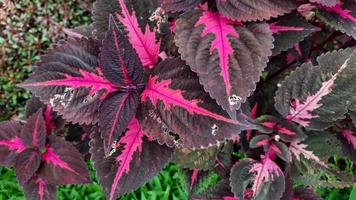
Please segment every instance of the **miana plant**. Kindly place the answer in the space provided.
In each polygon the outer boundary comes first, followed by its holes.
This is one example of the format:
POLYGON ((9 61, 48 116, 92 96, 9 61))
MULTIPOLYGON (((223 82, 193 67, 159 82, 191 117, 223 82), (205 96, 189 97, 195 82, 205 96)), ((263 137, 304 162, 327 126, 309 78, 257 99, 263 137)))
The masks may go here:
POLYGON ((356 2, 352 0, 142 0, 97 0, 93 6, 93 21, 91 25, 66 30, 68 38, 46 51, 27 80, 18 85, 31 91, 34 96, 28 101, 24 119, 0 122, 0 163, 5 166, 13 166, 27 199, 50 200, 56 199, 56 186, 67 184, 82 184, 91 182, 84 161, 89 158, 93 163, 98 179, 106 194, 107 199, 111 200, 136 189, 157 174, 169 162, 174 162, 189 170, 189 199, 320 200, 314 189, 318 187, 349 187, 356 181, 354 175, 332 167, 330 157, 336 155, 355 161, 356 139, 356 2), (212 173, 219 176, 219 182, 210 185, 208 180, 212 173))

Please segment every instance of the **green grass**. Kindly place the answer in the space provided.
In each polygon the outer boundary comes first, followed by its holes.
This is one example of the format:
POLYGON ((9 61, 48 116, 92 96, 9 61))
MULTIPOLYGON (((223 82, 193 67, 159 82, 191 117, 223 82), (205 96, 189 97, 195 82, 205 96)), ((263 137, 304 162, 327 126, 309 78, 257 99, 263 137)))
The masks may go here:
MULTIPOLYGON (((143 186, 133 192, 123 196, 119 200, 183 200, 188 198, 186 176, 178 166, 170 163, 159 175, 155 177, 143 186)), ((59 186, 57 194, 58 200, 105 200, 105 195, 97 181, 92 165, 89 162, 88 165, 93 182, 92 184, 78 185, 73 185, 59 186)), ((6 167, 0 167, 0 200, 24 200, 23 194, 22 190, 17 181, 13 169, 6 167)))

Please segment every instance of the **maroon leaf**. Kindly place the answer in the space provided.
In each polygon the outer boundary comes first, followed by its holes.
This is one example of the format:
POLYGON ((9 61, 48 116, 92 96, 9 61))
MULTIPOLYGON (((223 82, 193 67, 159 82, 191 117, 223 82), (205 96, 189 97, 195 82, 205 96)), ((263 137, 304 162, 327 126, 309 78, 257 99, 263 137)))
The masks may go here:
POLYGON ((191 10, 192 9, 202 2, 204 0, 158 0, 159 3, 164 10, 170 12, 175 12, 191 10))
POLYGON ((44 147, 46 140, 46 124, 44 120, 42 109, 41 109, 36 112, 36 113, 32 115, 26 120, 26 124, 23 127, 21 131, 21 138, 27 148, 34 148, 38 150, 44 147))
POLYGON ((134 84, 141 83, 142 79, 143 71, 142 65, 135 51, 132 47, 129 42, 120 30, 112 16, 110 16, 109 30, 103 42, 103 46, 101 47, 100 58, 100 64, 102 67, 102 71, 105 77, 113 83, 125 87, 129 87, 134 84))
POLYGON ((270 28, 273 33, 274 39, 275 37, 273 52, 274 55, 293 47, 293 45, 301 41, 309 35, 314 32, 320 30, 318 27, 314 26, 306 21, 303 17, 296 13, 292 13, 287 15, 282 16, 276 19, 271 20, 269 23, 270 28))
POLYGON ((342 132, 343 137, 346 139, 349 144, 349 146, 350 144, 355 151, 356 149, 356 134, 354 133, 355 132, 349 129, 343 129, 342 132))
POLYGON ((101 76, 100 68, 98 69, 97 57, 99 48, 96 41, 83 38, 81 39, 71 39, 54 47, 54 49, 48 51, 30 77, 30 78, 20 85, 30 90, 35 96, 40 97, 41 101, 46 104, 50 104, 54 110, 59 112, 66 119, 75 123, 97 123, 97 118, 98 110, 101 100, 110 93, 116 90, 115 86, 107 80, 101 76))
POLYGON ((135 93, 114 93, 108 96, 103 102, 101 109, 100 117, 99 122, 100 131, 103 139, 104 139, 104 143, 105 155, 108 155, 111 149, 112 145, 116 142, 118 138, 126 129, 133 116, 136 114, 136 110, 138 105, 139 99, 138 95, 135 93))
POLYGON ((49 184, 57 185, 70 184, 74 184, 89 183, 90 179, 86 165, 81 155, 76 148, 72 146, 69 142, 63 140, 56 136, 52 135, 48 137, 48 143, 46 146, 46 151, 41 155, 42 164, 38 172, 39 176, 49 184))
POLYGON ((175 31, 176 44, 179 48, 182 59, 186 61, 193 71, 197 73, 200 81, 203 85, 205 90, 233 117, 235 112, 256 87, 255 83, 258 81, 262 71, 266 66, 273 44, 272 34, 266 24, 251 24, 239 27, 239 23, 233 22, 215 12, 195 10, 184 14, 177 20, 175 31))
POLYGON ((83 127, 77 124, 70 124, 66 133, 67 133, 65 137, 66 141, 67 141, 71 142, 73 146, 75 146, 80 153, 84 156, 87 156, 89 153, 89 143, 90 139, 89 135, 91 128, 90 126, 83 126, 83 127))
POLYGON ((355 40, 356 38, 356 2, 352 0, 344 0, 344 1, 337 4, 331 7, 325 6, 321 6, 321 8, 316 12, 316 16, 323 21, 329 26, 346 34, 353 37, 355 40))
POLYGON ((107 199, 112 200, 123 194, 127 193, 139 187, 155 175, 166 165, 170 158, 172 153, 172 150, 164 146, 160 146, 155 142, 151 142, 144 138, 143 137, 144 134, 135 118, 133 118, 128 127, 128 131, 121 138, 111 153, 108 158, 105 155, 103 145, 103 141, 100 136, 99 132, 95 131, 91 134, 92 141, 90 150, 95 169, 96 169, 99 180, 105 191, 107 199))
POLYGON ((354 67, 356 60, 356 56, 355 49, 351 48, 348 49, 335 51, 321 55, 318 59, 319 66, 314 66, 311 64, 305 64, 293 72, 282 83, 276 94, 275 100, 276 102, 275 106, 279 113, 287 119, 298 123, 311 129, 322 130, 332 125, 336 120, 344 118, 344 114, 346 114, 351 103, 355 101, 354 95, 356 91, 354 84, 350 84, 353 80, 356 71, 354 67))
POLYGON ((17 178, 20 184, 21 185, 25 184, 36 172, 39 168, 41 163, 41 158, 40 153, 38 150, 32 149, 31 148, 25 150, 19 154, 14 165, 17 178))
POLYGON ((143 130, 155 139, 159 138, 162 139, 161 134, 171 135, 172 137, 163 137, 169 141, 160 141, 170 144, 174 141, 176 145, 188 148, 197 147, 206 147, 212 144, 216 144, 239 133, 242 125, 246 125, 239 121, 231 119, 226 114, 203 90, 197 79, 196 75, 179 59, 167 59, 159 64, 153 71, 149 78, 145 89, 141 96, 142 107, 139 115, 143 130), (152 117, 156 123, 147 123, 152 122, 152 117))
POLYGON ((269 144, 270 142, 270 136, 266 135, 258 135, 256 136, 251 139, 249 144, 250 148, 256 148, 264 146, 269 144))
POLYGON ((156 63, 157 63, 159 54, 160 42, 156 42, 156 30, 151 31, 149 26, 146 24, 144 33, 141 30, 136 16, 136 12, 132 10, 132 14, 130 14, 126 6, 124 0, 118 0, 121 8, 121 14, 116 15, 117 19, 123 24, 124 28, 127 32, 128 39, 133 47, 136 51, 141 61, 143 66, 150 68, 153 68, 156 63))
POLYGON ((310 2, 314 2, 322 5, 327 6, 329 7, 334 6, 339 3, 340 3, 340 0, 310 0, 310 2))
POLYGON ((6 166, 10 166, 13 165, 18 154, 25 150, 26 148, 25 144, 22 138, 19 137, 22 128, 20 123, 15 121, 2 121, 4 122, 0 122, 0 165, 6 166))
POLYGON ((290 12, 297 7, 296 1, 292 0, 284 1, 286 0, 262 0, 264 1, 256 0, 218 0, 216 1, 219 12, 228 18, 235 20, 242 21, 252 21, 269 19, 272 17, 277 17, 278 15, 282 15, 290 12))
POLYGON ((23 185, 24 191, 25 196, 27 200, 52 200, 56 199, 56 186, 48 184, 45 180, 41 178, 36 175, 34 175, 30 180, 23 185))

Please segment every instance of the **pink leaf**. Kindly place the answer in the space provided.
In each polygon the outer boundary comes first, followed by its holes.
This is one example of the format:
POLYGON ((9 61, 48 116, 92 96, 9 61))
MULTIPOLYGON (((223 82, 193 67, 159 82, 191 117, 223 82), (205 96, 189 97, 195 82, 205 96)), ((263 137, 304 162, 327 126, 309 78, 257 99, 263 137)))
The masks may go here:
POLYGON ((135 49, 140 58, 143 65, 149 68, 153 68, 156 63, 157 63, 159 54, 160 42, 156 42, 155 30, 151 31, 148 25, 146 25, 144 34, 140 28, 136 16, 135 11, 132 12, 131 16, 123 0, 118 0, 122 10, 122 15, 118 14, 116 15, 119 20, 125 27, 128 32, 128 37, 131 44, 135 49))
POLYGON ((283 174, 283 173, 277 164, 273 162, 270 158, 267 157, 263 159, 262 163, 257 163, 253 164, 253 165, 249 171, 252 173, 256 173, 256 174, 252 188, 254 196, 255 195, 257 195, 260 191, 264 183, 275 180, 278 177, 283 174))
POLYGON ((296 160, 300 160, 300 155, 303 155, 306 159, 313 160, 319 164, 325 167, 327 167, 327 166, 324 162, 320 161, 320 159, 316 156, 314 155, 312 151, 309 151, 305 149, 308 146, 305 144, 301 144, 303 143, 298 144, 298 142, 291 142, 289 148, 290 152, 298 159, 296 160))
POLYGON ((199 169, 195 168, 194 167, 193 172, 191 176, 191 179, 190 190, 192 190, 195 183, 196 183, 198 176, 198 170, 199 169))
POLYGON ((356 136, 355 136, 353 131, 349 129, 343 129, 342 131, 342 135, 345 137, 349 144, 351 144, 354 150, 356 150, 356 136))
POLYGON ((7 140, 0 140, 0 145, 2 145, 7 146, 10 151, 16 151, 14 152, 19 153, 21 152, 25 149, 26 149, 25 145, 24 144, 20 138, 16 136, 14 138, 7 140))
POLYGON ((89 96, 99 91, 100 90, 105 89, 105 94, 101 97, 102 99, 108 94, 114 91, 116 91, 115 86, 114 84, 110 83, 110 82, 99 75, 89 72, 85 70, 79 69, 79 74, 80 72, 81 76, 74 76, 67 74, 63 77, 63 79, 52 80, 39 82, 26 82, 19 85, 22 87, 39 87, 39 86, 43 87, 48 86, 67 86, 71 88, 72 89, 80 88, 81 87, 90 88, 89 96))
POLYGON ((325 96, 332 92, 332 89, 335 81, 338 76, 348 65, 348 63, 351 58, 350 56, 349 58, 345 60, 345 61, 335 74, 333 74, 329 80, 323 82, 322 85, 319 90, 315 94, 308 96, 306 100, 302 103, 298 99, 294 99, 291 103, 289 114, 286 115, 285 118, 292 121, 296 122, 306 127, 310 125, 310 119, 320 117, 317 115, 315 115, 311 113, 313 111, 317 109, 323 105, 319 103, 322 99, 325 96))
POLYGON ((119 166, 117 169, 114 180, 111 187, 110 194, 110 200, 116 199, 115 198, 115 191, 118 184, 123 173, 128 173, 130 169, 130 163, 132 160, 133 156, 136 151, 141 152, 142 143, 142 139, 144 135, 144 134, 136 118, 133 118, 129 124, 128 126, 128 130, 125 135, 121 138, 116 146, 118 148, 124 148, 121 152, 115 159, 119 166))
POLYGON ((223 16, 216 12, 214 13, 206 10, 196 23, 195 26, 204 25, 204 29, 201 34, 201 38, 209 34, 214 34, 215 38, 212 42, 210 49, 210 54, 213 54, 213 51, 216 50, 218 51, 219 59, 221 70, 220 74, 223 78, 226 90, 227 97, 231 95, 231 80, 229 72, 229 56, 234 52, 228 39, 228 35, 233 36, 238 38, 239 34, 236 31, 233 26, 229 25, 229 20, 223 16))
POLYGON ((273 33, 278 33, 288 31, 300 31, 304 30, 304 27, 287 26, 284 26, 278 25, 278 22, 274 22, 274 23, 269 24, 270 28, 273 33))
POLYGON ((189 100, 185 99, 182 95, 182 91, 178 89, 179 90, 174 90, 168 87, 171 83, 170 79, 166 80, 158 81, 156 76, 151 76, 148 81, 146 88, 143 92, 141 97, 141 101, 144 102, 149 98, 156 107, 157 101, 162 100, 165 106, 169 111, 172 106, 177 106, 185 109, 191 114, 197 114, 206 116, 222 121, 238 125, 241 123, 232 119, 227 118, 221 115, 214 113, 203 108, 198 105, 200 101, 196 99, 189 100))

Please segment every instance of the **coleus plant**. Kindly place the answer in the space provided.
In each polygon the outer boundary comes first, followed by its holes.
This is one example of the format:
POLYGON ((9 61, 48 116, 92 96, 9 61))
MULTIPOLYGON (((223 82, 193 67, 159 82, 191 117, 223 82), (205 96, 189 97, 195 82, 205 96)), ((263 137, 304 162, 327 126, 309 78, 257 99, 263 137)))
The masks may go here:
POLYGON ((30 98, 24 119, 0 122, 0 164, 13 167, 28 199, 55 199, 57 185, 89 183, 89 178, 84 159, 90 157, 107 198, 112 200, 141 186, 160 171, 170 161, 180 164, 191 174, 188 190, 190 199, 321 199, 311 190, 317 187, 347 187, 355 182, 355 177, 331 168, 328 158, 336 154, 355 160, 356 140, 356 87, 353 83, 356 76, 356 2, 352 0, 193 0, 186 1, 175 0, 97 0, 93 7, 93 24, 65 31, 69 37, 46 51, 27 80, 19 86, 30 90, 35 98, 30 98), (202 190, 198 185, 208 179, 211 173, 217 173, 221 180, 215 185, 202 190), (294 188, 293 181, 304 187, 294 188))

